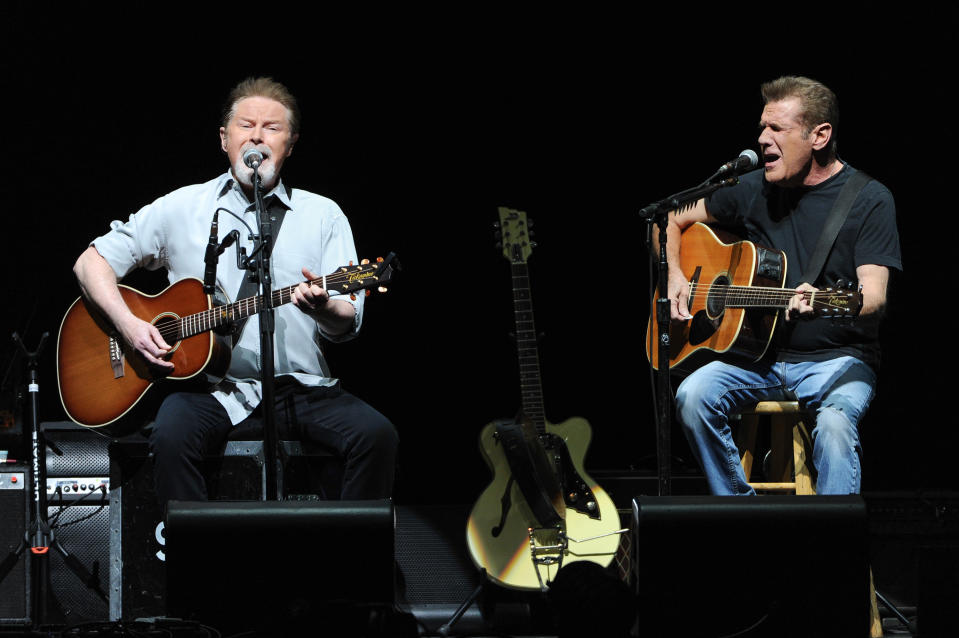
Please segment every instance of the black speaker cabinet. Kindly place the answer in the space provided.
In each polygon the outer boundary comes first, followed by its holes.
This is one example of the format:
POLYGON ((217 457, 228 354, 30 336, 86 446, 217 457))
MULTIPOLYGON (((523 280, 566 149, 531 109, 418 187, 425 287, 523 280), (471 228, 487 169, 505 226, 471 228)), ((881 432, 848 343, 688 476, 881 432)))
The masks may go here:
MULTIPOLYGON (((111 525, 110 549, 112 557, 110 579, 111 583, 110 616, 112 620, 129 620, 167 615, 166 592, 166 537, 163 513, 157 502, 153 481, 153 466, 147 443, 142 440, 117 441, 110 445, 111 525)), ((261 447, 231 441, 223 456, 209 459, 204 470, 211 501, 259 501, 263 495, 263 461, 261 447)))
POLYGON ((31 608, 30 601, 31 592, 30 579, 31 574, 30 553, 28 547, 14 564, 13 554, 24 538, 32 501, 29 497, 30 491, 27 485, 28 475, 26 466, 17 464, 2 464, 0 468, 0 511, 2 518, 0 525, 0 564, 5 564, 9 570, 6 576, 0 584, 0 626, 23 626, 30 623, 31 608))
POLYGON ((391 501, 376 501, 169 502, 166 519, 167 600, 170 615, 202 622, 225 632, 259 629, 323 627, 332 618, 377 606, 388 608, 393 604, 394 570, 394 515, 391 501))
POLYGON ((633 551, 639 628, 642 636, 682 636, 687 637, 733 635, 792 637, 868 636, 869 623, 869 576, 867 560, 867 521, 865 503, 857 496, 641 497, 634 500, 633 551))
MULTIPOLYGON (((108 598, 110 590, 110 511, 109 501, 104 494, 103 500, 89 504, 69 503, 65 509, 52 505, 48 507, 48 519, 61 546, 80 563, 95 579, 101 592, 108 598)), ((107 601, 99 597, 95 590, 88 587, 73 570, 69 568, 60 552, 51 548, 48 554, 49 566, 49 579, 47 605, 47 613, 41 621, 45 624, 57 624, 74 625, 81 622, 104 621, 109 620, 109 606, 107 601)))
MULTIPOLYGON (((111 519, 110 549, 112 558, 110 578, 111 583, 110 618, 114 620, 129 620, 167 615, 166 602, 166 548, 163 513, 157 502, 153 481, 153 467, 147 443, 143 441, 113 443, 110 447, 111 519)), ((239 456, 218 459, 210 469, 210 498, 224 498, 258 500, 261 495, 262 463, 254 456, 239 456)))
MULTIPOLYGON (((110 575, 110 519, 108 439, 93 430, 68 422, 43 422, 41 427, 48 446, 45 454, 47 517, 57 540, 66 551, 94 576, 100 590, 109 597, 110 575)), ((45 613, 40 622, 47 624, 73 624, 91 621, 106 621, 109 617, 109 605, 70 568, 59 551, 51 549, 48 555, 49 579, 45 613)))

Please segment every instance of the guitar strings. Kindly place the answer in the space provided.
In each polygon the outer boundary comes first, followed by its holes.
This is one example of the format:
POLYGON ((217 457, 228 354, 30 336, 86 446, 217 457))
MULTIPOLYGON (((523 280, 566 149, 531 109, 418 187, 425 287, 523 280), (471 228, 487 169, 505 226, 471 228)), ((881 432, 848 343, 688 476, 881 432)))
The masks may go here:
POLYGON ((802 294, 812 300, 812 305, 817 307, 838 308, 847 308, 847 306, 830 301, 838 294, 833 290, 803 291, 799 293, 793 290, 778 288, 752 286, 696 284, 690 284, 690 299, 697 299, 713 295, 721 297, 727 300, 735 299, 737 304, 749 302, 761 306, 763 302, 777 301, 781 303, 786 303, 797 294, 802 294))
MULTIPOLYGON (((158 325, 158 330, 162 338, 169 343, 170 340, 177 341, 206 331, 242 317, 242 313, 255 314, 263 305, 263 295, 257 295, 223 306, 219 306, 186 316, 180 317, 175 320, 158 325)), ((378 269, 378 264, 356 270, 334 272, 325 277, 327 290, 332 285, 350 282, 357 274, 371 273, 378 269)), ((272 291, 271 296, 275 306, 284 304, 291 300, 293 292, 298 284, 272 291)), ((303 282, 312 285, 324 285, 323 277, 303 282)))

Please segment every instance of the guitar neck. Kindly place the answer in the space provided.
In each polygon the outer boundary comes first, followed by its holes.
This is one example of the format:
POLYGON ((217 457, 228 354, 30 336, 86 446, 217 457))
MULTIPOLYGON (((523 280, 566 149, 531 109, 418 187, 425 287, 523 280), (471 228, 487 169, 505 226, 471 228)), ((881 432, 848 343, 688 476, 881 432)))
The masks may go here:
POLYGON ((537 339, 529 281, 528 267, 526 263, 514 263, 510 265, 512 271, 515 326, 523 414, 533 422, 540 434, 545 433, 545 415, 537 343, 537 339))
MULTIPOLYGON (((179 318, 178 323, 178 334, 176 339, 183 339, 213 330, 247 318, 260 312, 267 307, 264 295, 256 295, 222 306, 217 306, 202 312, 179 318)), ((373 274, 379 269, 375 266, 358 266, 350 268, 343 268, 329 275, 305 282, 311 285, 317 285, 331 292, 346 294, 381 283, 380 278, 373 274)), ((271 307, 278 307, 292 301, 294 291, 300 283, 291 286, 272 291, 270 297, 271 307)))
MULTIPOLYGON (((790 301, 797 293, 794 289, 751 286, 707 284, 690 283, 690 299, 700 296, 720 299, 724 308, 772 308, 783 309, 788 307, 790 301)), ((833 310, 838 311, 845 311, 849 309, 849 296, 845 294, 837 294, 832 290, 824 291, 806 291, 802 293, 809 304, 815 309, 821 311, 833 310)))

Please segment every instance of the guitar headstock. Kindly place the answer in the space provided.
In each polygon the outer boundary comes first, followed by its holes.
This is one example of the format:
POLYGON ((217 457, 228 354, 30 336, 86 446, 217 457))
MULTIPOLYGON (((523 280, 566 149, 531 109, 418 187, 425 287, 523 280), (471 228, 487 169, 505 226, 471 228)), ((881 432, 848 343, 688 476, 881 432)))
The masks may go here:
POLYGON ((351 264, 341 268, 335 273, 327 277, 329 289, 337 291, 343 294, 349 294, 351 298, 355 300, 355 291, 366 290, 366 294, 370 295, 371 289, 376 288, 378 292, 385 292, 395 272, 401 269, 399 261, 396 257, 395 253, 391 252, 385 258, 379 257, 373 262, 367 259, 362 260, 359 265, 351 264), (330 285, 335 278, 337 285, 330 285))
POLYGON ((532 221, 527 222, 527 216, 525 212, 499 206, 499 225, 504 256, 513 264, 526 263, 536 243, 531 240, 531 231, 532 221))
POLYGON ((852 284, 840 280, 832 287, 820 290, 814 293, 814 311, 817 317, 822 317, 840 319, 850 319, 856 317, 860 313, 863 301, 861 287, 854 290, 852 284))

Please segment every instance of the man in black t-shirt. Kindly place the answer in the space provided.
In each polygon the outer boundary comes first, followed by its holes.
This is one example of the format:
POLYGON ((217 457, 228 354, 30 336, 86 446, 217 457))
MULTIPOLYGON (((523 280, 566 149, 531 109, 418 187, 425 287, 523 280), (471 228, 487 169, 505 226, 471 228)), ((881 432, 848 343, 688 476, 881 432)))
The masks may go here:
POLYGON ((763 168, 743 176, 738 185, 722 190, 685 211, 670 216, 666 231, 672 321, 687 321, 689 284, 679 267, 681 231, 695 222, 719 222, 744 228, 747 239, 787 253, 787 286, 796 289, 775 336, 775 349, 758 362, 713 361, 684 379, 677 392, 677 414, 713 494, 753 494, 741 467, 727 416, 761 400, 796 400, 817 416, 813 435, 813 462, 818 472, 817 493, 824 494, 859 493, 861 478, 861 452, 857 425, 873 397, 879 362, 878 323, 885 305, 890 268, 902 269, 892 193, 875 180, 868 182, 854 202, 818 279, 800 282, 841 188, 857 170, 840 160, 836 151, 838 109, 835 94, 821 83, 803 77, 783 77, 761 86, 765 104, 760 121, 763 168), (864 301, 859 317, 852 325, 812 319, 813 308, 801 292, 834 285, 840 279, 860 284, 864 301))

